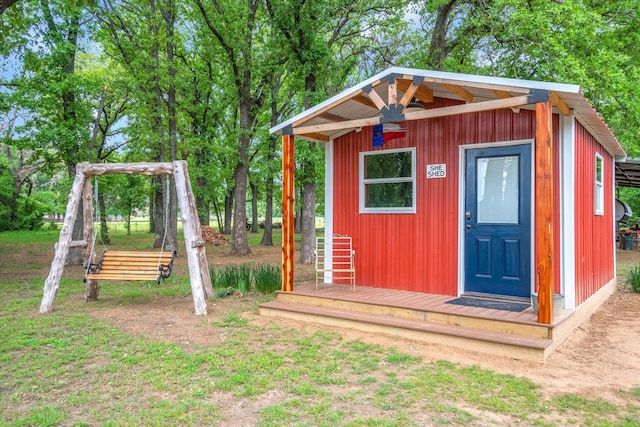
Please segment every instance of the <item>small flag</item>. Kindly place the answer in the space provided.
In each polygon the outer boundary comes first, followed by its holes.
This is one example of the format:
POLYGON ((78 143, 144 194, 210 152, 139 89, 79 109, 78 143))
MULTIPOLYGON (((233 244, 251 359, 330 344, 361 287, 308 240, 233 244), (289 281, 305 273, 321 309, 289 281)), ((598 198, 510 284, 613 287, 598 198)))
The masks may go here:
POLYGON ((377 124, 379 125, 374 125, 373 130, 373 140, 372 144, 374 149, 376 148, 380 148, 384 143, 384 138, 383 125, 381 124, 377 124))
POLYGON ((392 123, 388 123, 384 124, 373 125, 373 139, 372 144, 374 149, 382 147, 382 145, 388 141, 398 138, 404 137, 406 134, 406 130, 401 128, 398 124, 392 123))

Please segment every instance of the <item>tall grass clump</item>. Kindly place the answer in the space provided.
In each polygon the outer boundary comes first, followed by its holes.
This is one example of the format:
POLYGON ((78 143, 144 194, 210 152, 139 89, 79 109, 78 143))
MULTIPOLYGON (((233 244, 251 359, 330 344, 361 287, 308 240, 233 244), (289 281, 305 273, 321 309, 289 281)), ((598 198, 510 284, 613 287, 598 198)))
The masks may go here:
POLYGON ((238 265, 216 266, 210 266, 210 274, 212 285, 216 290, 215 294, 220 297, 236 293, 237 292, 244 295, 252 291, 259 293, 271 293, 280 288, 281 280, 281 274, 279 268, 275 266, 269 265, 239 264, 238 265))
POLYGON ((239 265, 229 265, 217 267, 212 265, 210 268, 210 273, 212 285, 215 288, 220 290, 225 289, 232 289, 244 294, 248 293, 250 286, 250 267, 246 264, 239 265))
POLYGON ((281 288, 281 269, 277 266, 265 264, 255 266, 253 273, 253 284, 256 292, 266 294, 272 293, 281 288))
POLYGON ((640 265, 635 265, 635 266, 631 268, 627 275, 627 282, 633 290, 635 292, 639 293, 640 291, 640 265))

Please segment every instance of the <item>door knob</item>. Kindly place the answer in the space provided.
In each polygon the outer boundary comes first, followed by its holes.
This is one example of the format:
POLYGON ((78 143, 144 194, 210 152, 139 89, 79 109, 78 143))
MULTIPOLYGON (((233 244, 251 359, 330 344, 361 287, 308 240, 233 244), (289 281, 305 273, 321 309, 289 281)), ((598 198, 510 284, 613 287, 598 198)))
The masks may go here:
POLYGON ((465 214, 465 218, 466 220, 470 220, 471 218, 471 213, 470 211, 466 211, 465 214))

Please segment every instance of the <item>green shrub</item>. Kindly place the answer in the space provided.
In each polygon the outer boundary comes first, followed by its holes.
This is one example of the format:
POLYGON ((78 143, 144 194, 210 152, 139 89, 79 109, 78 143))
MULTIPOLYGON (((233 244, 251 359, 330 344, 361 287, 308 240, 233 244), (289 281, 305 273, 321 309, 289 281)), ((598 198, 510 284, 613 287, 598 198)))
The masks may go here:
POLYGON ((635 265, 629 272, 627 276, 627 284, 629 284, 635 293, 636 292, 640 292, 640 265, 635 265))

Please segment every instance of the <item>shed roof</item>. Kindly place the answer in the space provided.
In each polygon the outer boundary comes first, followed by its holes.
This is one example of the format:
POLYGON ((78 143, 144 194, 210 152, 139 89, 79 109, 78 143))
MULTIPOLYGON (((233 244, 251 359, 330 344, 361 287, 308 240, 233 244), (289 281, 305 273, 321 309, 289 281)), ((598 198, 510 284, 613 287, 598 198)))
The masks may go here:
POLYGON ((615 167, 615 173, 616 185, 624 187, 629 187, 640 188, 640 159, 634 159, 628 158, 623 161, 616 162, 615 167))
POLYGON ((584 96, 579 85, 453 73, 427 70, 392 67, 346 90, 272 128, 270 133, 295 135, 300 138, 316 141, 325 142, 363 127, 381 123, 428 118, 505 108, 532 108, 533 104, 546 98, 551 100, 556 112, 566 115, 573 113, 579 122, 618 160, 627 156, 607 124, 584 96), (436 97, 465 101, 456 107, 444 107, 415 112, 410 112, 403 110, 413 98, 427 105, 436 97))

